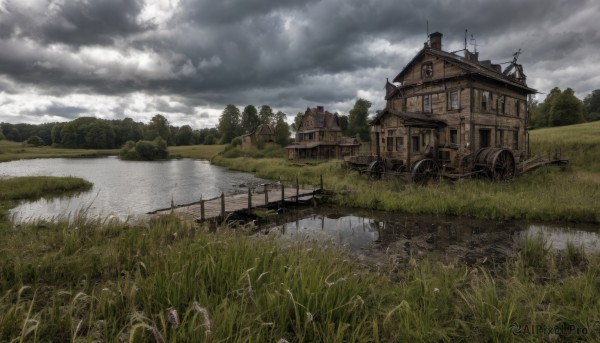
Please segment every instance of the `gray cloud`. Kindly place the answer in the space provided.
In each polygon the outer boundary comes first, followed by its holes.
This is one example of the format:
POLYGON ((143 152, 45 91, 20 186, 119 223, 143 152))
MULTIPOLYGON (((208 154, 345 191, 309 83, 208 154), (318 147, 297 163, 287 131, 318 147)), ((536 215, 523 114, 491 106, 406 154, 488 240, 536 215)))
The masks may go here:
POLYGON ((69 106, 54 103, 44 108, 40 108, 32 111, 23 111, 20 113, 24 115, 37 116, 55 116, 60 117, 71 120, 76 118, 88 111, 84 108, 69 106))
POLYGON ((600 26, 595 19, 600 12, 600 4, 592 0, 550 0, 524 1, 461 0, 449 2, 425 2, 418 0, 326 0, 278 1, 258 0, 236 1, 180 0, 176 8, 162 7, 149 20, 144 11, 156 4, 151 0, 64 1, 60 0, 39 0, 33 8, 26 9, 16 0, 8 0, 0 9, 0 89, 33 88, 35 92, 59 99, 64 94, 96 94, 124 97, 139 93, 147 95, 147 103, 140 109, 121 102, 128 111, 112 111, 112 116, 161 112, 167 115, 215 115, 197 108, 222 109, 225 104, 269 104, 276 108, 286 108, 296 112, 317 104, 338 108, 343 111, 361 94, 369 94, 375 106, 382 106, 383 86, 386 77, 393 78, 424 44, 427 20, 431 31, 444 32, 444 50, 463 49, 465 28, 475 37, 482 57, 499 62, 510 60, 515 49, 522 49, 521 61, 532 85, 544 86, 543 92, 556 85, 562 88, 572 87, 580 97, 600 87, 584 64, 591 63, 589 56, 597 55, 600 44, 600 26), (163 97, 177 100, 167 102, 163 97))

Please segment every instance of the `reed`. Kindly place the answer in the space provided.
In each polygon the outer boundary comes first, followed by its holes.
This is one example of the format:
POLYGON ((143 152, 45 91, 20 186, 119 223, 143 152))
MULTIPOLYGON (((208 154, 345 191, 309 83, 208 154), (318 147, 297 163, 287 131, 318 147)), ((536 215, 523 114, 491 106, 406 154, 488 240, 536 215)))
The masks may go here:
POLYGON ((182 341, 297 341, 357 342, 390 341, 480 341, 579 340, 592 341, 600 339, 594 321, 600 309, 599 281, 600 255, 586 253, 586 266, 566 267, 558 272, 551 271, 565 256, 559 251, 539 254, 540 243, 536 237, 525 237, 523 244, 534 248, 517 252, 502 266, 464 266, 442 258, 399 259, 391 252, 377 266, 361 263, 334 244, 308 241, 280 241, 271 237, 249 237, 246 233, 220 229, 214 234, 168 215, 148 222, 132 223, 81 218, 67 222, 41 222, 24 225, 19 231, 4 232, 0 248, 4 256, 0 263, 0 341, 94 341, 115 342, 123 340, 159 342, 182 341), (563 331, 554 337, 544 333, 523 333, 524 325, 542 325, 551 328, 565 323, 580 329, 580 334, 563 331), (537 267, 531 264, 533 257, 539 258, 537 267))

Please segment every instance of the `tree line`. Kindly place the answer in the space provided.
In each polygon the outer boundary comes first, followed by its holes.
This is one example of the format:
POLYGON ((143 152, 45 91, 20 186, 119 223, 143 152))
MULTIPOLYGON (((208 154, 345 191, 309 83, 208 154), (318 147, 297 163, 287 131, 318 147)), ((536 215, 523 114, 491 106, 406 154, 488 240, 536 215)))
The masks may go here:
POLYGON ((554 87, 548 94, 543 102, 532 101, 529 122, 529 127, 537 128, 569 125, 593 121, 600 120, 600 89, 594 90, 582 100, 576 97, 572 89, 568 88, 563 91, 558 87, 554 87))
MULTIPOLYGON (((286 122, 287 114, 281 111, 274 112, 270 105, 262 105, 260 109, 250 104, 241 111, 235 105, 229 104, 224 109, 219 119, 217 127, 194 130, 188 124, 180 127, 171 125, 163 115, 157 114, 147 123, 137 122, 130 118, 119 120, 109 120, 90 117, 81 117, 69 122, 36 124, 21 124, 0 123, 0 139, 6 139, 17 142, 24 142, 34 145, 49 145, 67 148, 106 149, 121 148, 126 142, 153 141, 159 137, 169 146, 180 146, 200 144, 210 145, 231 143, 233 139, 247 133, 255 132, 263 123, 269 125, 274 131, 276 144, 287 145, 291 140, 291 130, 298 131, 304 113, 298 112, 291 126, 286 122)), ((339 121, 343 134, 347 136, 357 137, 364 141, 370 141, 369 128, 367 120, 371 103, 364 99, 358 99, 348 115, 338 115, 339 121)))
POLYGON ((217 127, 220 135, 222 144, 231 143, 233 139, 242 135, 255 132, 261 125, 268 125, 273 129, 276 143, 282 145, 289 144, 291 132, 286 120, 287 114, 281 111, 275 113, 269 105, 262 105, 259 111, 254 105, 248 105, 240 112, 239 108, 233 104, 229 104, 224 109, 219 119, 219 122, 217 127))
POLYGON ((20 124, 0 123, 0 137, 17 142, 26 142, 35 145, 50 145, 67 148, 106 149, 120 148, 128 141, 136 142, 141 140, 152 141, 159 137, 169 146, 179 146, 201 144, 211 145, 219 143, 221 136, 217 128, 206 128, 194 131, 188 124, 180 127, 172 126, 164 116, 158 114, 153 117, 149 123, 136 122, 130 118, 119 120, 108 120, 91 117, 81 117, 69 122, 60 123, 30 124, 20 124))

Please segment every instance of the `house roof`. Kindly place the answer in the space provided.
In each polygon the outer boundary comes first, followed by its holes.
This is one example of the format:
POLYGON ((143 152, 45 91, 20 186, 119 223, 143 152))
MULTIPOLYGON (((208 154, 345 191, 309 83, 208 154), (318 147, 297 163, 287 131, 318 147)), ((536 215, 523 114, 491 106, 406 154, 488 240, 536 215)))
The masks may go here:
POLYGON ((380 124, 381 119, 386 115, 390 115, 397 116, 401 121, 404 126, 418 127, 425 128, 439 128, 447 126, 447 122, 443 120, 432 118, 430 116, 418 113, 414 113, 398 112, 392 110, 386 109, 377 115, 374 119, 370 121, 369 125, 376 125, 380 124))
POLYGON ((259 126, 256 131, 261 135, 270 135, 274 134, 273 129, 269 126, 271 125, 263 124, 259 126))
POLYGON ((455 54, 435 49, 428 47, 424 47, 404 68, 393 80, 393 82, 402 82, 405 75, 416 63, 424 54, 428 54, 442 58, 450 63, 452 63, 464 70, 469 74, 473 74, 504 83, 523 90, 530 94, 538 93, 537 90, 530 88, 524 83, 519 82, 518 80, 493 69, 490 63, 471 61, 465 58, 455 54))
POLYGON ((316 129, 324 129, 337 131, 341 130, 337 114, 333 114, 324 110, 321 106, 316 108, 307 108, 307 109, 304 115, 303 120, 307 115, 311 114, 315 117, 315 121, 314 126, 305 130, 300 130, 301 132, 305 132, 316 129))

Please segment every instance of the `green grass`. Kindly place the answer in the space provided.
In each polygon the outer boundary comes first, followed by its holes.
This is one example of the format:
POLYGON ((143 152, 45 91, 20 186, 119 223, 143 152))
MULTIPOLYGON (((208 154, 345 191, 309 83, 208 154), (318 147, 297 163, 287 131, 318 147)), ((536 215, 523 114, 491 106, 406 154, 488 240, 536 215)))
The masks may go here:
POLYGON ((486 180, 468 179, 457 183, 441 182, 424 187, 417 187, 403 180, 370 181, 367 177, 345 169, 341 161, 288 161, 281 159, 224 158, 217 155, 211 162, 231 169, 255 173, 261 177, 293 184, 297 176, 302 184, 318 185, 323 174, 325 188, 337 191, 338 195, 333 198, 333 202, 340 205, 390 211, 476 217, 484 219, 517 219, 600 223, 600 171, 598 167, 600 160, 600 122, 580 125, 532 131, 532 152, 542 156, 561 148, 563 158, 571 159, 571 163, 567 168, 547 167, 520 176, 509 182, 496 183, 486 180))
POLYGON ((119 151, 118 149, 97 150, 81 149, 70 149, 56 148, 48 146, 38 147, 29 146, 22 143, 18 143, 4 140, 0 140, 0 162, 23 159, 48 158, 63 158, 86 157, 90 157, 114 155, 118 155, 119 151))
MULTIPOLYGON (((458 265, 444 260, 402 260, 389 250, 380 265, 362 265, 329 243, 283 242, 272 238, 250 237, 244 232, 221 230, 214 234, 167 216, 145 223, 134 224, 76 218, 70 223, 32 223, 14 231, 5 231, 0 246, 0 312, 0 341, 92 341, 115 342, 121 341, 274 342, 284 339, 290 342, 507 341, 524 341, 549 339, 548 335, 512 335, 511 325, 541 325, 553 327, 568 323, 588 330, 586 335, 558 335, 555 339, 567 341, 600 339, 596 324, 600 310, 600 256, 588 254, 584 266, 557 268, 564 259, 562 252, 548 251, 535 261, 518 252, 503 265, 484 267, 458 265)), ((523 245, 540 246, 535 237, 529 237, 523 245)))
POLYGON ((195 145, 191 146, 184 146, 168 147, 168 151, 171 157, 180 158, 186 158, 199 159, 210 160, 217 155, 225 150, 226 145, 195 145))
POLYGON ((7 214, 8 209, 12 208, 20 200, 34 200, 43 197, 49 197, 67 195, 81 191, 89 190, 92 186, 92 184, 80 178, 70 177, 46 177, 36 176, 34 177, 26 177, 0 178, 0 229, 4 226, 10 225, 7 214))

